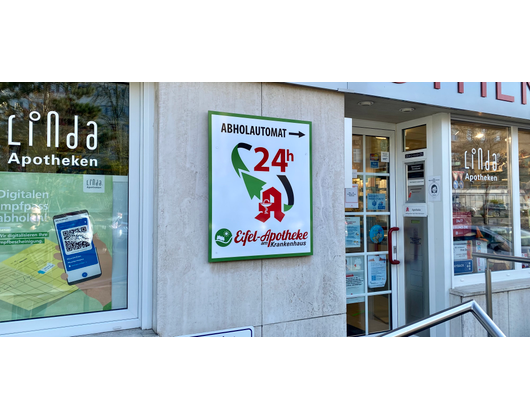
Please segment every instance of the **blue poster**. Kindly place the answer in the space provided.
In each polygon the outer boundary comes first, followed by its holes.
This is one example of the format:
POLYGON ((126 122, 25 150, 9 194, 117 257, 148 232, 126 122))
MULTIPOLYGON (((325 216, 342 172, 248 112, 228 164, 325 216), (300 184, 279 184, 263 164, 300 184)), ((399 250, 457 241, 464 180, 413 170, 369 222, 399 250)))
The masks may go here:
POLYGON ((361 246, 360 227, 360 217, 346 217, 346 248, 358 248, 361 246))
POLYGON ((384 238, 384 232, 383 228, 379 225, 374 225, 370 230, 369 236, 371 241, 376 244, 378 244, 382 242, 384 238))
POLYGON ((384 194, 367 194, 367 207, 368 211, 387 211, 386 206, 386 195, 384 194))

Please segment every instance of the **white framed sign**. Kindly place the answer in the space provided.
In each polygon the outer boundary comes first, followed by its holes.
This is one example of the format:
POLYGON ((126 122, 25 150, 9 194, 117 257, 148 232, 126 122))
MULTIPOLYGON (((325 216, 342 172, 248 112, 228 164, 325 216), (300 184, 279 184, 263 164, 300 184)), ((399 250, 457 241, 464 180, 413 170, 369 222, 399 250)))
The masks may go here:
POLYGON ((209 116, 209 262, 313 255, 312 214, 312 181, 311 150, 312 122, 234 114, 210 111, 209 116))
POLYGON ((350 208, 357 209, 359 208, 358 193, 358 185, 353 183, 352 188, 345 188, 345 208, 350 208))
POLYGON ((403 216, 406 217, 426 217, 428 216, 427 205, 423 203, 417 204, 419 203, 416 203, 412 204, 405 204, 404 207, 404 212, 403 216))
POLYGON ((429 201, 441 201, 441 176, 436 176, 428 178, 428 187, 429 201))

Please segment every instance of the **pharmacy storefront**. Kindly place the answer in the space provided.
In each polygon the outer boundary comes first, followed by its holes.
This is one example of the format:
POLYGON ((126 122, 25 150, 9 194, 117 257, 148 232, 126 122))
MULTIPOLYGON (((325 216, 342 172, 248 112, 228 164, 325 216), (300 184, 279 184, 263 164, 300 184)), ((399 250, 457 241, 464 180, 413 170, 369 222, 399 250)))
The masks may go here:
MULTIPOLYGON (((510 336, 527 336, 530 332, 522 320, 529 287, 529 266, 472 257, 474 252, 510 256, 529 256, 530 244, 529 220, 530 176, 529 170, 530 128, 529 82, 431 82, 413 83, 397 82, 363 83, 337 83, 333 88, 346 93, 345 197, 352 196, 345 203, 347 315, 347 335, 352 336, 372 335, 404 325, 473 298, 485 308, 484 291, 486 264, 492 269, 494 285, 493 319, 510 336)), ((486 335, 484 331, 470 319, 452 321, 423 334, 434 336, 486 335)))
MULTIPOLYGON (((239 331, 254 337, 353 337, 376 336, 473 298, 484 307, 485 268, 493 270, 493 320, 507 336, 530 336, 530 324, 523 322, 530 299, 529 266, 473 257, 475 252, 501 256, 530 256, 530 82, 334 82, 238 83, 0 82, 0 336, 74 336, 140 330, 163 336, 223 335, 222 331, 239 331)), ((480 336, 486 334, 472 317, 465 316, 424 332, 425 336, 480 336)))
POLYGON ((138 182, 139 138, 139 86, 122 83, 0 83, 0 124, 2 132, 0 160, 0 334, 6 335, 39 331, 40 335, 73 335, 110 330, 118 325, 140 327, 139 310, 138 249, 131 245, 131 240, 138 236, 138 207, 139 189, 130 187, 138 182))

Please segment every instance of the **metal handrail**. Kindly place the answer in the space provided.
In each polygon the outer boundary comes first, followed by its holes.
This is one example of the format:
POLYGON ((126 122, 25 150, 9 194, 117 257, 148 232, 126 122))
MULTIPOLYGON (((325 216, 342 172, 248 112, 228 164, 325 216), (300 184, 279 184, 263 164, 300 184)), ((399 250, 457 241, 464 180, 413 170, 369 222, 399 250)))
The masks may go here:
POLYGON ((507 256, 497 254, 493 254, 479 253, 474 252, 472 255, 473 257, 489 259, 505 261, 509 262, 522 263, 530 264, 530 258, 523 257, 507 256))
POLYGON ((472 313, 486 330, 489 336, 498 337, 507 337, 479 305, 473 300, 437 313, 411 324, 402 327, 380 336, 381 337, 408 337, 438 325, 442 323, 463 315, 471 311, 472 313))
MULTIPOLYGON (((471 256, 478 258, 483 258, 487 260, 491 259, 495 260, 511 262, 520 263, 525 263, 530 264, 530 259, 521 257, 507 256, 495 254, 490 254, 473 252, 471 256)), ((485 291, 486 299, 486 311, 489 317, 493 319, 492 288, 492 281, 491 270, 488 265, 485 273, 486 281, 485 285, 486 289, 485 291)))
MULTIPOLYGON (((386 338, 395 338, 410 337, 414 335, 438 326, 454 319, 465 315, 471 312, 486 330, 490 337, 506 338, 506 336, 493 320, 493 290, 492 271, 489 267, 486 271, 486 294, 487 312, 482 309, 478 303, 474 301, 463 304, 439 313, 423 320, 380 336, 386 338)), ((480 258, 488 260, 492 260, 510 262, 520 264, 530 264, 530 258, 510 257, 502 255, 490 254, 473 253, 473 258, 480 258)))
MULTIPOLYGON (((506 337, 492 319, 492 313, 493 309, 492 300, 492 285, 491 270, 488 265, 485 273, 486 277, 486 312, 473 300, 434 314, 421 320, 397 329, 382 335, 379 337, 408 337, 465 314, 471 311, 485 329, 490 337, 506 337)), ((530 258, 510 256, 506 256, 495 254, 478 253, 474 252, 472 256, 478 258, 490 259, 509 262, 530 264, 530 258)))

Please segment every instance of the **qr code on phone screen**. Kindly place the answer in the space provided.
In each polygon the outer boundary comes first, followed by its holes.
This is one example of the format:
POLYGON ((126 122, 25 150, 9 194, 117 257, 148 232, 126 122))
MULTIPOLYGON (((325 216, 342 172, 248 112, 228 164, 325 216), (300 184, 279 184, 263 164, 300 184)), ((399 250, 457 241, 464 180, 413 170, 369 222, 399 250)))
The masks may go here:
POLYGON ((92 235, 89 231, 87 226, 81 226, 73 228, 66 229, 61 232, 65 248, 67 254, 70 254, 80 252, 91 249, 92 245, 91 244, 92 235))

